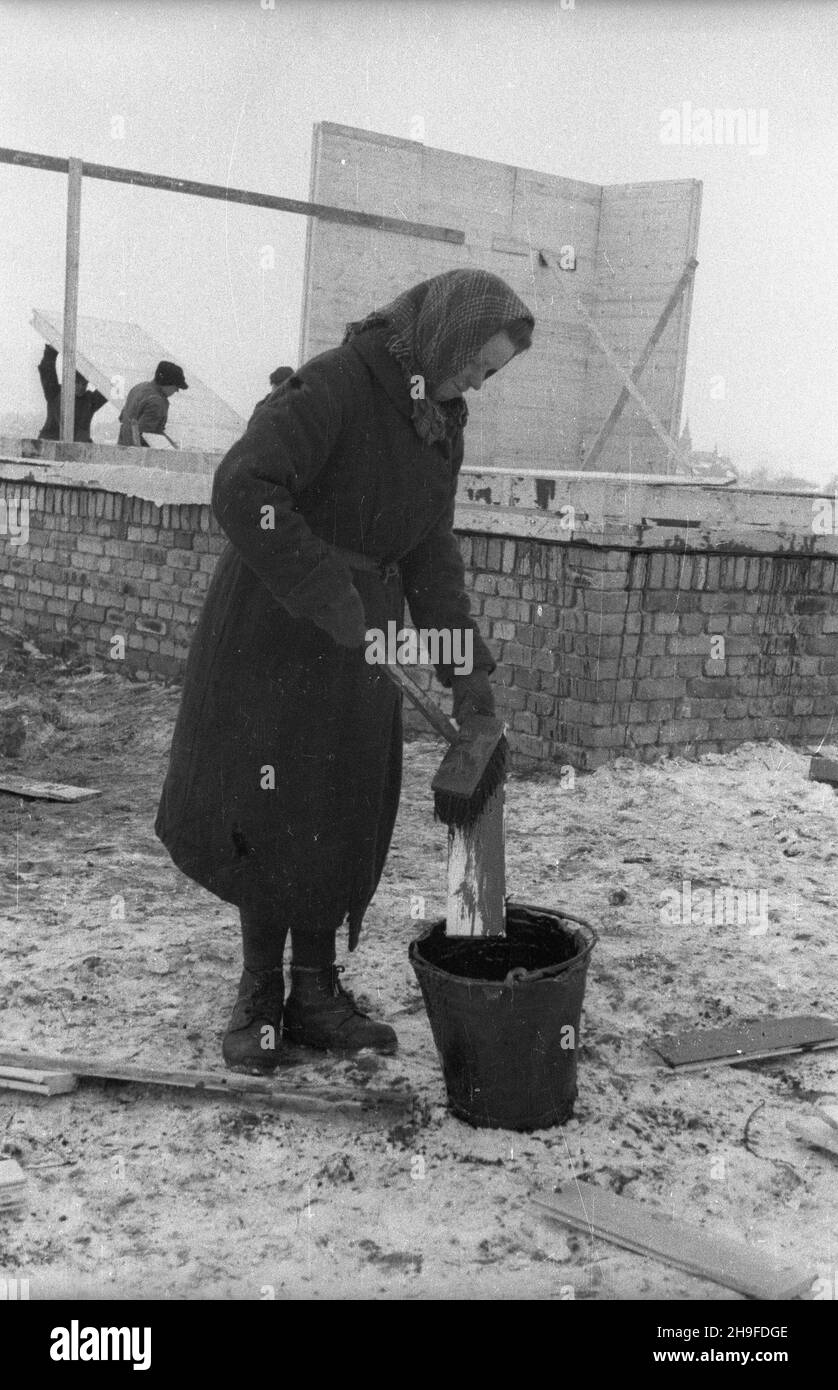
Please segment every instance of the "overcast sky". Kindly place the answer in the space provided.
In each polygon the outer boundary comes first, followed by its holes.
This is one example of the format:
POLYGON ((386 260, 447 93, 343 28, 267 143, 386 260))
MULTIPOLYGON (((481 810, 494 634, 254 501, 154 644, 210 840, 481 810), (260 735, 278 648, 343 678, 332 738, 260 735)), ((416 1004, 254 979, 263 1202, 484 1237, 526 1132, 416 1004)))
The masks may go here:
MULTIPOLYGON (((421 120, 428 145, 598 183, 697 178, 704 188, 685 401, 696 448, 717 445, 745 467, 767 460, 823 482, 836 471, 838 144, 838 4, 785 0, 660 0, 647 4, 583 0, 506 4, 496 0, 274 0, 143 0, 113 5, 91 0, 0 0, 0 144, 307 199, 312 125, 324 119, 412 139, 421 120), (745 143, 665 143, 662 111, 684 105, 753 112, 745 143)), ((302 218, 88 180, 84 182, 80 313, 138 321, 244 414, 263 392, 272 367, 297 360, 305 222, 302 218), (267 243, 276 247, 276 269, 262 270, 259 250, 267 243)), ((42 344, 29 324, 31 308, 62 307, 66 179, 61 175, 0 166, 3 276, 0 288, 0 411, 41 409, 36 367, 42 344)))

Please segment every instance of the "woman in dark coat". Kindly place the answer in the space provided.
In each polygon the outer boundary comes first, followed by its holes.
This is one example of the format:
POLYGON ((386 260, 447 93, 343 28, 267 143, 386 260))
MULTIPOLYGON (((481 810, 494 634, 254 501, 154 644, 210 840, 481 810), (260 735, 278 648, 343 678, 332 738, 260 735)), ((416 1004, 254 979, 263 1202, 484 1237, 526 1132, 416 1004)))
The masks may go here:
POLYGON ((214 478, 212 510, 231 542, 219 559, 191 647, 156 830, 180 870, 240 911, 245 968, 222 1050, 230 1067, 267 1070, 277 1065, 281 1033, 297 1044, 347 1051, 368 1047, 395 1052, 396 1033, 362 1013, 340 983, 335 958, 336 931, 347 918, 352 951, 383 869, 398 806, 402 744, 400 695, 383 671, 366 660, 365 632, 402 624, 406 597, 416 627, 472 631, 474 670, 468 675, 438 667, 440 679, 453 690, 455 718, 469 711, 494 712, 488 675, 495 665, 470 616, 462 560, 452 526, 467 410, 463 396, 530 344, 534 317, 504 281, 484 271, 460 269, 427 280, 348 329, 342 346, 313 358, 258 406, 244 435, 223 458, 214 478), (291 934, 291 995, 284 1001, 283 951, 291 934))

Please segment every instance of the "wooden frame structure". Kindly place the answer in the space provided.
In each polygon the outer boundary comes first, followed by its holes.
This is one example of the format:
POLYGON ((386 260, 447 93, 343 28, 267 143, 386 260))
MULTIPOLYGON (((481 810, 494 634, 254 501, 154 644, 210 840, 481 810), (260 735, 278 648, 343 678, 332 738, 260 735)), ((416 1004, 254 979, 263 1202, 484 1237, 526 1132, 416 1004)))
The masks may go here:
POLYGON ((62 379, 60 440, 73 442, 74 398, 80 252, 80 225, 82 178, 86 177, 280 211, 393 233, 461 245, 465 243, 465 233, 461 230, 255 192, 87 162, 74 158, 64 158, 0 147, 0 163, 68 174, 62 379))

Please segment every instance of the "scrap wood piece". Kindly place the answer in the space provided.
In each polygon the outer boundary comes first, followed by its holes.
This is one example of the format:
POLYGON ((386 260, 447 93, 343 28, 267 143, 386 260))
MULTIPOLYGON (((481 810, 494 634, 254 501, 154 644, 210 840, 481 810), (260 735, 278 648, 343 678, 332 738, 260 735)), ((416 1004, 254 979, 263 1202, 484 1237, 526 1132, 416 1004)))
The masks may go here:
POLYGON ((10 1089, 45 1095, 65 1094, 74 1091, 78 1085, 78 1077, 70 1071, 49 1071, 0 1065, 0 1089, 10 1089))
POLYGON ((699 1227, 675 1219, 661 1211, 583 1181, 575 1181, 564 1186, 557 1192, 534 1197, 535 1206, 550 1216, 592 1236, 596 1236, 639 1254, 649 1256, 699 1277, 735 1290, 749 1297, 772 1300, 793 1298, 809 1289, 815 1277, 813 1273, 787 1266, 757 1252, 749 1244, 716 1236, 699 1227))
POLYGON ((189 1090, 216 1097, 226 1095, 237 1099, 245 1098, 281 1108, 324 1113, 357 1112, 379 1109, 408 1107, 414 1100, 413 1091, 394 1089, 353 1088, 330 1085, 305 1087, 276 1085, 272 1077, 254 1077, 241 1074, 167 1070, 137 1067, 118 1061, 92 1061, 82 1058, 38 1055, 7 1047, 0 1042, 0 1066, 31 1068, 44 1071, 59 1070, 92 1080, 117 1080, 131 1083, 189 1090))
POLYGON ((799 1119, 787 1121, 787 1127, 790 1133, 810 1146, 829 1153, 838 1159, 838 1130, 826 1121, 816 1117, 805 1117, 799 1119))
POLYGON ((715 1029, 685 1031, 681 1033, 665 1035, 651 1042, 653 1048, 671 1068, 681 1071, 692 1070, 718 1065, 729 1065, 801 1052, 838 1047, 838 1026, 829 1019, 813 1016, 794 1016, 785 1019, 765 1018, 715 1029))
POLYGON ((32 799, 40 799, 64 802, 77 802, 101 794, 100 789, 95 789, 44 781, 37 781, 4 772, 0 776, 0 793, 6 793, 32 799))
POLYGON ((810 763, 809 774, 809 780, 830 783, 838 785, 838 760, 831 759, 820 756, 813 756, 810 763))
POLYGON ((24 1200, 27 1180, 26 1175, 15 1159, 0 1160, 0 1209, 6 1209, 17 1205, 24 1200))

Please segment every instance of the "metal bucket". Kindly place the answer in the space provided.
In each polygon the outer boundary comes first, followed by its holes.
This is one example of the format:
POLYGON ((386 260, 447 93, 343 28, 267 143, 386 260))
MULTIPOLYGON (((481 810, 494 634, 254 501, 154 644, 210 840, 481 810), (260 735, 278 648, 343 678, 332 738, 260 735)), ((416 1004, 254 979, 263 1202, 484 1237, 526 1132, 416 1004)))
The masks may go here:
POLYGON ((444 920, 436 921, 410 945, 409 958, 418 978, 443 1071, 451 1112, 474 1126, 528 1131, 560 1124, 570 1118, 577 1093, 577 1059, 581 1013, 589 957, 597 939, 595 930, 581 919, 551 909, 510 903, 506 909, 506 935, 493 937, 447 937, 444 920))

